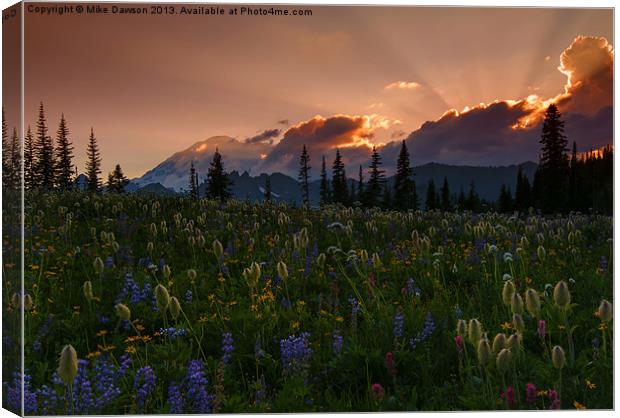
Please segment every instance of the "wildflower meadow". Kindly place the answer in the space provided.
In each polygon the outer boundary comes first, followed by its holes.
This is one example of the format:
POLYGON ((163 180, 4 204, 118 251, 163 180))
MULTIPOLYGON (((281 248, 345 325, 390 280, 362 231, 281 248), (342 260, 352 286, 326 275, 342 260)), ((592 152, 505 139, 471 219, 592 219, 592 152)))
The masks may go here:
POLYGON ((21 294, 19 251, 18 214, 5 214, 4 243, 5 250, 3 316, 4 407, 18 413, 22 410, 28 415, 371 411, 535 410, 552 409, 613 408, 612 217, 600 215, 567 214, 442 212, 438 210, 401 212, 327 205, 320 209, 269 203, 109 194, 99 195, 70 192, 28 193, 25 213, 24 290, 21 294), (21 310, 24 314, 24 375, 19 372, 21 310))

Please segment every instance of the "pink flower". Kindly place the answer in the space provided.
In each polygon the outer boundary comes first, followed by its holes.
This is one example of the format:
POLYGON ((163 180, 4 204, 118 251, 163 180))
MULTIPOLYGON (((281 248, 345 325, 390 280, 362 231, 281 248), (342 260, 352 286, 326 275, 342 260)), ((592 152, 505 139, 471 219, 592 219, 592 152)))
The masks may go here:
POLYGON ((561 402, 558 395, 557 391, 553 389, 549 389, 548 394, 548 396, 551 402, 550 408, 549 409, 555 410, 559 410, 561 406, 561 402))
POLYGON ((375 401, 380 402, 384 399, 385 392, 383 388, 380 384, 376 383, 372 385, 372 395, 375 401))
POLYGON ((385 361, 384 363, 388 374, 393 378, 396 374, 396 367, 392 352, 388 352, 385 356, 385 361))
POLYGON ((513 407, 515 404, 515 393, 513 387, 509 386, 506 391, 501 393, 501 398, 506 400, 507 403, 509 407, 513 407))
POLYGON ((538 335, 543 339, 545 338, 546 330, 546 324, 545 320, 539 320, 538 325, 538 335))
POLYGON ((526 384, 526 402, 531 405, 536 403, 537 397, 537 391, 535 385, 531 383, 527 383, 529 384, 526 384))
POLYGON ((455 342, 458 353, 461 354, 463 351, 464 350, 463 345, 463 337, 459 335, 458 334, 455 338, 455 342))

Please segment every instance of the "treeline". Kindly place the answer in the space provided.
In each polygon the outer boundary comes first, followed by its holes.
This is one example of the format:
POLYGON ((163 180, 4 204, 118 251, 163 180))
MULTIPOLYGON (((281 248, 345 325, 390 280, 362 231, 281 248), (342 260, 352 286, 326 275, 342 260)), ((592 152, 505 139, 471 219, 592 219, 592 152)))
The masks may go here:
MULTIPOLYGON (((41 190, 45 191, 77 189, 78 168, 74 164, 74 149, 67 120, 61 115, 55 137, 49 136, 49 129, 43 102, 41 102, 39 108, 35 131, 29 125, 25 135, 22 154, 19 137, 14 127, 9 139, 4 107, 2 111, 2 140, 3 150, 2 157, 3 179, 3 189, 18 189, 21 184, 21 160, 23 156, 24 188, 31 190, 41 190)), ((84 186, 86 191, 96 193, 105 189, 110 192, 123 193, 128 182, 119 164, 116 164, 114 171, 109 173, 107 182, 104 187, 101 177, 101 156, 93 127, 91 129, 86 150, 87 157, 85 168, 86 181, 84 186)))

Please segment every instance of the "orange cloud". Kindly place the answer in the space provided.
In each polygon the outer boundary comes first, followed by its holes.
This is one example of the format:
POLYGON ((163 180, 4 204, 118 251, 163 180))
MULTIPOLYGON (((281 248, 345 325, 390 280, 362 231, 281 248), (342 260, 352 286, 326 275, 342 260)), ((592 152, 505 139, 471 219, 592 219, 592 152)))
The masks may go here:
POLYGON ((410 90, 415 89, 421 86, 419 83, 415 82, 397 81, 399 82, 394 82, 389 84, 384 87, 386 90, 399 89, 403 89, 410 90))

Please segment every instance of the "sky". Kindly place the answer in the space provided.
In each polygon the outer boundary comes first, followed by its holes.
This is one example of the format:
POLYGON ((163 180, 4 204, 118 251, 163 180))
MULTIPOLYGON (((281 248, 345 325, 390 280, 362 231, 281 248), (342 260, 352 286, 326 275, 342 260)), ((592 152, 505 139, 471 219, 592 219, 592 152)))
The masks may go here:
MULTIPOLYGON (((379 146, 389 171, 402 140, 407 140, 414 165, 432 161, 468 165, 502 165, 537 160, 542 110, 553 101, 563 113, 569 141, 576 140, 581 151, 612 142, 613 10, 600 9, 301 6, 277 7, 310 9, 313 16, 260 16, 71 14, 57 15, 25 14, 25 124, 35 126, 39 101, 44 101, 50 132, 54 136, 62 112, 68 122, 79 171, 83 173, 87 139, 92 125, 100 145, 104 176, 119 162, 129 177, 139 176, 178 151, 191 148, 207 159, 218 145, 232 168, 238 159, 253 173, 279 171, 294 174, 302 144, 308 145, 314 170, 324 154, 330 163, 337 147, 342 150, 351 175, 368 159, 371 146, 379 146), (205 140, 218 135, 236 139, 228 144, 205 140)), ((16 116, 7 110, 9 124, 16 116)))

